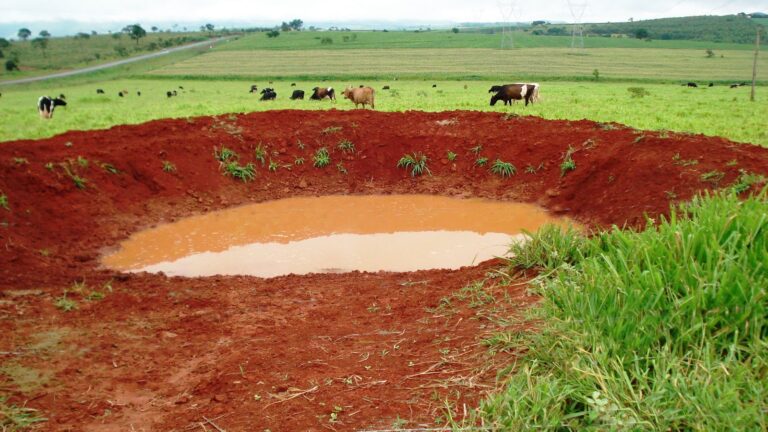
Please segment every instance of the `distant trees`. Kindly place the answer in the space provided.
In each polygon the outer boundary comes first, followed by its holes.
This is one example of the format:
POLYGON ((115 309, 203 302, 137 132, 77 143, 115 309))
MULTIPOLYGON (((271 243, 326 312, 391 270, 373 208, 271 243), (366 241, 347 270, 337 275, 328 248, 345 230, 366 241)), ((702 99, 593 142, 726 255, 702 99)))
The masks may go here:
POLYGON ((21 39, 25 41, 30 37, 32 33, 29 29, 25 28, 22 28, 18 30, 17 36, 21 39))
POLYGON ((0 49, 9 47, 10 46, 10 42, 6 39, 4 38, 0 38, 0 49))
POLYGON ((44 38, 49 38, 51 37, 51 33, 46 30, 43 30, 39 32, 39 37, 44 38))
POLYGON ((268 31, 266 34, 268 38, 275 38, 279 36, 280 35, 280 31, 276 30, 270 30, 272 31, 268 31))
POLYGON ((295 19, 288 22, 282 22, 280 29, 285 32, 292 31, 299 31, 302 29, 304 22, 300 19, 295 19))
POLYGON ((460 28, 454 27, 451 31, 455 34, 459 33, 460 30, 458 29, 460 28))
POLYGON ((129 25, 123 28, 123 32, 127 33, 131 39, 135 40, 138 46, 140 39, 146 36, 146 31, 138 24, 132 24, 134 25, 129 25))
POLYGON ((14 59, 10 59, 5 62, 5 67, 6 71, 10 72, 19 70, 18 61, 19 60, 14 59))
POLYGON ((156 26, 152 26, 151 29, 152 32, 156 32, 160 29, 156 26))
POLYGON ((209 23, 207 24, 205 24, 204 28, 212 37, 214 29, 215 28, 213 24, 209 23))
POLYGON ((128 51, 127 48, 121 45, 120 46, 116 46, 113 48, 117 55, 121 57, 125 57, 128 55, 128 51))
POLYGON ((634 31, 634 36, 638 39, 648 39, 650 35, 648 31, 644 28, 639 28, 634 31))

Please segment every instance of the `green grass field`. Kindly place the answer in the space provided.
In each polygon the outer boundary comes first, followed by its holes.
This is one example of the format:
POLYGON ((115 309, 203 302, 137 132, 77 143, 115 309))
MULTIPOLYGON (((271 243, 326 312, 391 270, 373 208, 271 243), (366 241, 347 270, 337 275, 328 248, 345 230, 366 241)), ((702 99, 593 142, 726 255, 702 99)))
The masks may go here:
MULTIPOLYGON (((393 31, 387 32, 375 31, 333 32, 285 32, 276 38, 269 38, 263 33, 250 34, 230 43, 223 45, 216 49, 225 51, 260 50, 299 50, 380 49, 435 48, 499 48, 501 44, 501 36, 500 32, 491 33, 478 29, 469 29, 455 34, 449 31, 441 30, 417 32, 411 31, 393 31), (322 38, 331 38, 331 43, 322 43, 322 38)), ((743 44, 680 40, 656 40, 648 41, 631 38, 594 37, 585 37, 585 48, 646 48, 669 49, 694 49, 703 51, 707 49, 720 50, 751 50, 751 45, 743 44)), ((514 31, 514 46, 521 48, 566 48, 571 46, 571 36, 562 36, 532 35, 530 32, 514 31)))
MULTIPOLYGON (((592 119, 598 121, 615 121, 643 129, 662 129, 722 136, 738 141, 768 146, 768 128, 764 127, 768 114, 768 98, 763 94, 768 88, 761 87, 759 102, 749 103, 749 88, 730 89, 724 86, 694 89, 675 85, 642 85, 651 95, 635 99, 627 89, 638 84, 550 82, 542 82, 541 102, 526 108, 521 103, 509 108, 489 106, 488 87, 499 82, 484 81, 460 82, 439 80, 437 88, 432 88, 433 81, 349 81, 299 81, 296 88, 310 92, 314 86, 331 86, 340 89, 348 85, 368 84, 377 89, 377 109, 389 111, 418 110, 432 111, 453 110, 478 110, 522 113, 556 119, 592 119), (384 84, 392 85, 392 91, 379 90, 384 84)), ((353 109, 353 104, 340 98, 338 102, 292 101, 288 99, 293 88, 287 80, 272 85, 278 93, 278 100, 273 102, 258 102, 258 95, 248 94, 249 81, 116 80, 105 83, 5 91, 0 101, 0 140, 47 137, 72 129, 98 129, 120 124, 133 124, 166 117, 181 117, 281 109, 353 109), (35 105, 40 94, 57 95, 64 92, 69 102, 68 106, 57 110, 53 119, 49 121, 38 118, 35 105), (186 89, 177 97, 168 99, 164 93, 181 85, 186 89), (116 93, 124 89, 131 91, 129 97, 119 98, 116 93), (98 96, 94 90, 99 86, 108 94, 98 96), (141 98, 135 95, 136 90, 142 92, 141 98)), ((258 82, 263 88, 267 82, 258 82)))
MULTIPOLYGON (((330 78, 367 77, 371 79, 415 78, 474 79, 481 78, 516 79, 591 79, 596 68, 603 79, 626 79, 657 81, 674 81, 702 80, 723 82, 751 80, 753 54, 747 51, 722 51, 724 57, 706 58, 704 51, 679 49, 673 50, 651 49, 588 49, 577 51, 568 49, 537 48, 521 50, 480 49, 426 49, 278 51, 217 51, 158 69, 152 74, 194 77, 326 77, 330 78)), ((759 62, 760 80, 768 80, 768 56, 762 56, 759 62)))

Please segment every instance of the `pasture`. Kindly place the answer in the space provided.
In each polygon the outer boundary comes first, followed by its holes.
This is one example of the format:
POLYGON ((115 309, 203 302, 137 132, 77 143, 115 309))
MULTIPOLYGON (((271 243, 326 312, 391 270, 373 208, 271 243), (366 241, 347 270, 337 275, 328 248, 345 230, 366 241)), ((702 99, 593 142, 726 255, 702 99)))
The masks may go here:
MULTIPOLYGON (((420 110, 424 111, 469 110, 507 112, 553 119, 590 119, 603 122, 617 122, 641 129, 678 131, 725 137, 735 141, 768 146, 768 133, 763 119, 768 118, 768 98, 759 97, 757 102, 749 103, 749 87, 733 89, 723 86, 708 88, 689 88, 673 84, 596 83, 588 82, 542 82, 542 102, 526 107, 521 102, 511 107, 489 106, 490 95, 487 91, 496 81, 374 81, 356 80, 334 81, 297 81, 294 88, 289 81, 279 81, 271 85, 278 92, 278 100, 271 102, 259 102, 259 95, 248 93, 251 81, 168 80, 118 80, 97 84, 36 87, 32 90, 6 90, 0 100, 0 141, 49 137, 73 129, 83 130, 107 128, 118 124, 134 124, 167 117, 187 117, 283 109, 321 110, 328 109, 352 110, 353 104, 340 98, 336 103, 328 101, 292 101, 288 99, 293 89, 305 89, 308 97, 314 86, 331 86, 338 89, 351 85, 367 84, 375 88, 377 110, 390 111, 420 110), (41 94, 55 95, 66 94, 69 106, 56 110, 53 121, 40 120, 34 105, 41 94), (628 88, 640 87, 649 94, 638 98, 628 88), (178 97, 166 98, 166 91, 176 89, 178 97), (128 96, 119 98, 118 91, 129 90, 128 96), (106 95, 97 95, 95 88, 104 88, 106 95), (391 85, 392 91, 380 90, 385 85, 391 85)), ((270 85, 265 81, 258 81, 259 89, 270 85)), ((759 94, 767 90, 760 87, 759 94)))
MULTIPOLYGON (((627 49, 611 48, 576 50, 561 48, 537 48, 521 50, 479 49, 407 49, 326 50, 321 48, 315 50, 275 51, 271 50, 215 51, 151 71, 151 75, 182 77, 228 77, 251 78, 284 77, 288 78, 321 77, 336 79, 359 77, 384 80, 401 79, 501 79, 512 76, 522 79, 559 80, 590 80, 597 69, 602 80, 611 80, 665 82, 700 80, 724 82, 751 80, 753 53, 745 50, 720 51, 715 58, 707 58, 703 50, 677 49, 627 49)), ((765 81, 768 73, 768 55, 759 58, 760 80, 765 81)))

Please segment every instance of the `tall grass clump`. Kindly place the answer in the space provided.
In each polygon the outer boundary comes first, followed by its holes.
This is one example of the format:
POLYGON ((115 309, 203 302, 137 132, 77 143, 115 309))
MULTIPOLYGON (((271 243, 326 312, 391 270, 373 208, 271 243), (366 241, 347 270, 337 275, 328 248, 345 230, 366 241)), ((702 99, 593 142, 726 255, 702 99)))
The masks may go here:
POLYGON ((540 274, 535 284, 543 299, 532 314, 541 321, 540 330, 526 337, 530 350, 519 363, 505 390, 485 401, 475 414, 486 424, 502 430, 585 430, 589 431, 682 430, 768 430, 768 324, 768 203, 765 191, 742 201, 734 193, 700 197, 673 209, 669 216, 639 232, 614 229, 587 238, 575 231, 549 227, 533 235, 530 242, 512 247, 516 256, 509 261, 510 268, 539 268, 540 274))

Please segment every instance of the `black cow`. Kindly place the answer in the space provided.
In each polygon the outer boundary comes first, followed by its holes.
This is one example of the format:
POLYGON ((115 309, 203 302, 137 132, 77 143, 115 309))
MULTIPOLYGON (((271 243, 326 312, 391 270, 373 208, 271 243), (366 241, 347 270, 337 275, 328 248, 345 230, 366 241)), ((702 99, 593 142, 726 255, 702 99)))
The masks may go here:
POLYGON ((714 87, 714 83, 712 82, 711 81, 708 85, 708 87, 714 87))
POLYGON ((182 90, 184 90, 184 87, 182 86, 177 87, 182 90))
POLYGON ((266 88, 261 91, 262 96, 259 100, 264 101, 275 100, 277 96, 277 94, 274 90, 273 88, 266 88))
POLYGON ((305 96, 305 92, 302 90, 294 90, 291 97, 289 98, 292 100, 296 100, 298 99, 303 100, 305 96))
POLYGON ((105 94, 104 90, 102 89, 97 89, 96 92, 98 94, 105 94))
POLYGON ((119 97, 124 97, 124 93, 121 91, 118 93, 119 97))
POLYGON ((384 85, 386 86, 383 86, 382 90, 390 90, 390 86, 388 85, 384 85))
POLYGON ((141 91, 137 91, 137 96, 141 96, 141 91))
POLYGON ((41 96, 38 100, 38 111, 41 117, 49 119, 52 118, 53 113, 56 106, 65 106, 68 104, 63 99, 57 98, 51 98, 47 96, 41 96))
POLYGON ((731 84, 730 87, 732 89, 740 87, 740 85, 738 84, 731 84))
POLYGON ((296 85, 296 83, 291 83, 291 87, 295 87, 296 85))
POLYGON ((176 91, 175 90, 173 91, 167 91, 166 94, 167 98, 170 98, 177 95, 176 91))
POLYGON ((437 84, 433 84, 432 87, 433 88, 437 88, 437 84))
POLYGON ((688 86, 686 87, 697 88, 698 88, 698 85, 694 82, 688 82, 687 84, 683 84, 688 86))
POLYGON ((257 85, 251 85, 249 92, 250 93, 255 93, 259 90, 258 89, 257 85))

